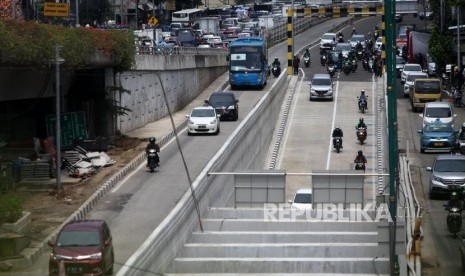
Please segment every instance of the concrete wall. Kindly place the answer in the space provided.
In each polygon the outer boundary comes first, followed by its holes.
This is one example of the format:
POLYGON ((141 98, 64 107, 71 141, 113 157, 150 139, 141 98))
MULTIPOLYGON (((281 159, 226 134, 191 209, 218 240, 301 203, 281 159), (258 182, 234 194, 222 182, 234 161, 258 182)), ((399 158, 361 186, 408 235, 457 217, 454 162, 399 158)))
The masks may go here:
MULTIPOLYGON (((171 112, 178 111, 198 96, 210 84, 227 70, 226 51, 223 55, 140 55, 136 56, 136 64, 134 70, 126 71, 116 75, 116 84, 121 86, 125 89, 130 90, 130 94, 124 93, 120 95, 116 95, 116 100, 123 107, 129 108, 132 112, 124 116, 118 116, 116 122, 116 126, 123 134, 152 122, 168 115, 168 111, 163 94, 163 87, 167 96, 169 105, 171 112)), ((108 78, 107 82, 112 82, 108 78)))
MULTIPOLYGON (((262 164, 268 151, 259 149, 268 148, 287 86, 287 74, 282 74, 271 90, 261 100, 254 109, 244 120, 200 174, 193 184, 198 201, 201 216, 212 206, 226 206, 231 199, 234 191, 233 176, 208 176, 207 172, 216 171, 261 170, 262 166, 256 167, 252 164, 262 164), (232 183, 226 187, 224 183, 232 183)), ((169 271, 169 266, 193 232, 198 226, 198 219, 191 193, 187 192, 178 203, 174 209, 152 234, 137 252, 130 258, 117 275, 144 275, 145 269, 158 273, 164 273, 169 271), (144 270, 132 270, 131 267, 144 268, 144 270)))

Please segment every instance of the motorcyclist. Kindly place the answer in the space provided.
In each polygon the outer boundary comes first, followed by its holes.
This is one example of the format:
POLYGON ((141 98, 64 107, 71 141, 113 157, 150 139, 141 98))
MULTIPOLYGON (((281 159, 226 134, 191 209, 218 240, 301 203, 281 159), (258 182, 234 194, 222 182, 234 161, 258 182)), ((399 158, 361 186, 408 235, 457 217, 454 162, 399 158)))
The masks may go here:
POLYGON ((367 126, 364 122, 364 119, 362 118, 360 118, 358 123, 356 127, 356 131, 357 130, 361 128, 364 128, 364 134, 366 138, 367 135, 367 126))
POLYGON ((451 193, 450 200, 448 201, 446 205, 444 205, 445 209, 448 210, 455 207, 461 210, 463 209, 463 203, 458 194, 455 190, 454 192, 451 193))
MULTIPOLYGON (((359 109, 361 108, 361 104, 362 100, 365 100, 367 103, 367 97, 365 93, 365 90, 361 90, 361 93, 359 97, 357 98, 359 98, 358 105, 359 109)), ((368 109, 368 105, 364 108, 368 109)), ((361 117, 362 121, 364 120, 361 117)))
POLYGON ((355 51, 362 51, 363 49, 363 44, 362 46, 361 42, 358 42, 356 45, 355 49, 357 50, 355 51))
MULTIPOLYGON (((148 145, 146 147, 146 153, 147 155, 150 149, 155 149, 155 150, 157 154, 157 162, 158 164, 160 160, 159 159, 158 154, 160 151, 160 146, 156 143, 156 139, 155 137, 151 137, 150 136, 148 145)), ((147 167, 149 166, 148 161, 147 159, 147 167)))
POLYGON ((356 34, 357 32, 356 33, 356 29, 355 26, 352 30, 352 35, 356 34))
POLYGON ((343 135, 343 131, 337 126, 333 131, 332 133, 333 141, 333 147, 335 147, 335 138, 339 137, 340 138, 341 148, 343 148, 342 139, 343 135))
POLYGON ((461 91, 462 83, 462 74, 460 74, 458 66, 455 66, 454 68, 454 72, 452 76, 451 83, 452 86, 456 88, 459 92, 461 91))
POLYGON ((366 162, 367 164, 367 160, 366 158, 363 154, 362 150, 359 150, 357 155, 354 160, 354 163, 357 164, 363 164, 363 167, 365 167, 366 162))
POLYGON ((275 57, 274 62, 273 60, 272 66, 278 66, 276 67, 280 68, 280 62, 278 58, 279 57, 275 57))
POLYGON ((311 56, 308 48, 307 48, 304 53, 303 55, 304 59, 305 57, 309 57, 310 59, 311 56))
POLYGON ((457 139, 460 140, 465 140, 465 121, 462 125, 462 126, 457 135, 457 139))

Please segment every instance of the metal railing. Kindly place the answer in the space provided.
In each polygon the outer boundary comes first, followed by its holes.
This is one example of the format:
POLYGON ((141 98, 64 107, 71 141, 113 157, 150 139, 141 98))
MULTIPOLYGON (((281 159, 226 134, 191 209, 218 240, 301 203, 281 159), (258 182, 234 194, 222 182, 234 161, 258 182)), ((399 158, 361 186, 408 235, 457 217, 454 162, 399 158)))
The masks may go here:
POLYGON ((223 55, 227 55, 228 51, 227 49, 217 48, 207 48, 189 47, 173 46, 175 47, 157 46, 136 46, 136 54, 140 55, 144 54, 145 55, 207 55, 218 54, 223 55))

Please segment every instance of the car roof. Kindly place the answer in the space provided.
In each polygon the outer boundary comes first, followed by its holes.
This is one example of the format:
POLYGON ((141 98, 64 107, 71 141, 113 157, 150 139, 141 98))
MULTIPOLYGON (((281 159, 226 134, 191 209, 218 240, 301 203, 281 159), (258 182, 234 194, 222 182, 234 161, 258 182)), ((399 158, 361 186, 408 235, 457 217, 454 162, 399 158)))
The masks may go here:
POLYGON ((312 188, 300 188, 302 189, 298 189, 296 192, 296 194, 311 194, 312 192, 312 188))
POLYGON ((230 92, 226 92, 218 91, 217 92, 213 92, 211 95, 211 96, 216 95, 230 95, 235 96, 234 93, 230 92))
POLYGON ((334 35, 335 37, 336 33, 325 33, 322 35, 334 35))
POLYGON ((421 65, 416 63, 406 63, 405 66, 414 65, 422 67, 421 66, 421 65))
POLYGON ((318 78, 321 79, 327 79, 327 78, 331 79, 330 75, 326 73, 322 73, 320 74, 314 74, 313 80, 314 79, 318 78))
POLYGON ((106 222, 103 220, 75 220, 77 221, 72 221, 63 226, 62 230, 69 231, 77 231, 92 230, 99 229, 106 222))
POLYGON ((449 103, 441 102, 429 102, 425 104, 425 108, 428 107, 447 107, 451 108, 451 105, 449 103))
POLYGON ((465 160, 465 155, 458 155, 444 154, 440 154, 436 156, 436 160, 465 160))
POLYGON ((194 107, 193 110, 197 110, 210 109, 215 109, 211 106, 200 106, 198 107, 194 107))

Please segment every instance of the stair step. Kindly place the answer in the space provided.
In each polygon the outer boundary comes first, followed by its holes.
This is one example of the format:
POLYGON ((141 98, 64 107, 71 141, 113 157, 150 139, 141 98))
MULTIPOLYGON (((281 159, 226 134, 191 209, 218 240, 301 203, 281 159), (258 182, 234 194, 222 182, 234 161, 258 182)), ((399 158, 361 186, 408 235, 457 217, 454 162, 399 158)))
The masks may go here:
POLYGON ((291 243, 328 242, 378 242, 378 232, 367 232, 363 231, 357 232, 349 232, 341 231, 335 232, 331 231, 317 232, 277 232, 271 231, 267 232, 237 231, 208 231, 204 232, 194 232, 190 238, 190 242, 195 243, 277 243, 291 243))
POLYGON ((378 253, 378 244, 376 243, 286 243, 229 243, 207 244, 192 243, 184 245, 180 257, 186 257, 207 258, 211 257, 224 258, 277 258, 297 258, 301 257, 324 258, 329 258, 348 257, 355 258, 376 256, 378 253))
POLYGON ((389 258, 176 258, 173 263, 174 273, 304 273, 308 272, 317 273, 343 273, 349 271, 358 275, 362 273, 388 273, 389 269, 389 258))

